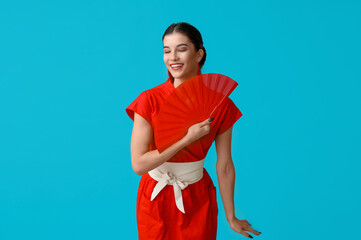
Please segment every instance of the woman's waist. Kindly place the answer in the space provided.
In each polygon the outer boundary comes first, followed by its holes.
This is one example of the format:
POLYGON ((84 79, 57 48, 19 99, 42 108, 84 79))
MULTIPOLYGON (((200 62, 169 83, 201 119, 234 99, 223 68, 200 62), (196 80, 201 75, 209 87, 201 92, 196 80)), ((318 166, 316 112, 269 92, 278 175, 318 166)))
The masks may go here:
POLYGON ((190 181, 190 182, 199 180, 202 177, 203 173, 203 168, 205 160, 206 159, 201 159, 201 160, 189 162, 165 162, 147 173, 153 178, 158 181, 162 178, 166 177, 167 178, 174 176, 174 177, 179 178, 185 181, 190 181))
MULTIPOLYGON (((182 191, 191 191, 195 190, 197 191, 201 189, 206 190, 206 189, 210 189, 214 187, 214 184, 209 174, 205 168, 203 168, 203 174, 202 178, 198 181, 194 183, 187 185, 189 186, 182 191)), ((153 178, 148 174, 150 173, 146 173, 142 175, 139 185, 139 191, 149 192, 151 195, 151 192, 154 188, 158 181, 153 178)), ((163 191, 173 193, 173 188, 171 185, 167 185, 163 190, 163 191)))

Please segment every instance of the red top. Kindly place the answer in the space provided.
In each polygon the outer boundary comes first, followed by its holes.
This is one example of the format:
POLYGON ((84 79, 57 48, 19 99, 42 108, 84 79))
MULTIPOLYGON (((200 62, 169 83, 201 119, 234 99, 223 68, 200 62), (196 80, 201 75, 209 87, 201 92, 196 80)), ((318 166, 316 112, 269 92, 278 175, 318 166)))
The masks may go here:
MULTIPOLYGON (((231 127, 242 115, 240 111, 229 97, 226 97, 223 102, 216 110, 214 115, 214 119, 211 124, 211 128, 210 133, 200 139, 193 142, 175 154, 168 162, 189 162, 201 160, 206 157, 207 153, 213 142, 216 136, 222 133, 231 127)), ((170 77, 167 81, 157 86, 142 92, 126 109, 126 111, 130 118, 134 121, 134 112, 136 112, 150 123, 153 128, 154 128, 153 120, 165 100, 175 88, 170 77)), ((149 145, 149 150, 155 150, 156 148, 154 141, 149 145)))

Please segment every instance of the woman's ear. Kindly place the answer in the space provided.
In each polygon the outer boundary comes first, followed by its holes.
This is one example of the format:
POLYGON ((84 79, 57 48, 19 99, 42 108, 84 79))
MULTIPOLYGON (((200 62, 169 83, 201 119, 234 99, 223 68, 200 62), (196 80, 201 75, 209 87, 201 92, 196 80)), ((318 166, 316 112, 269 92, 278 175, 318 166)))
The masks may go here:
POLYGON ((197 59, 198 63, 201 61, 204 55, 204 53, 203 49, 199 49, 197 52, 197 59))

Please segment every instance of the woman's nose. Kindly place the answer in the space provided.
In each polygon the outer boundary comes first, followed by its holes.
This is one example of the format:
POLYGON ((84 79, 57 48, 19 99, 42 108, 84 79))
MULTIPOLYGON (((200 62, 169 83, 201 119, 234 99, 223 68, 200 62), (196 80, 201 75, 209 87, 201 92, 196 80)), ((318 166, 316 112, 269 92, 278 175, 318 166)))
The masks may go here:
POLYGON ((173 61, 178 59, 178 57, 176 51, 173 51, 172 58, 173 61))

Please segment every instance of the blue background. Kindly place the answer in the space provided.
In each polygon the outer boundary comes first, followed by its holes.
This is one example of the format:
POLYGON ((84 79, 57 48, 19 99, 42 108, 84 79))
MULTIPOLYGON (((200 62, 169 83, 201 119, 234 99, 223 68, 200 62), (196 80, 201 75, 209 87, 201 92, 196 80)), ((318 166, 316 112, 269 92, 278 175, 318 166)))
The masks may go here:
MULTIPOLYGON (((232 154, 236 170, 235 207, 237 216, 250 222, 255 229, 263 233, 254 239, 354 239, 358 233, 360 221, 360 151, 361 121, 360 46, 361 4, 357 1, 222 1, 75 1, 14 1, 0 2, 0 240, 31 239, 137 239, 135 207, 137 190, 140 177, 132 171, 130 159, 130 140, 133 123, 124 110, 141 92, 164 82, 168 75, 164 64, 161 37, 171 23, 182 21, 189 22, 201 31, 208 55, 202 73, 220 73, 231 77, 239 83, 230 97, 244 114, 233 127, 232 154)), ((218 191, 219 218, 218 239, 246 239, 243 235, 233 232, 226 221, 221 199, 218 191)), ((215 167, 216 153, 213 144, 206 159, 206 167, 218 189, 215 167)))

